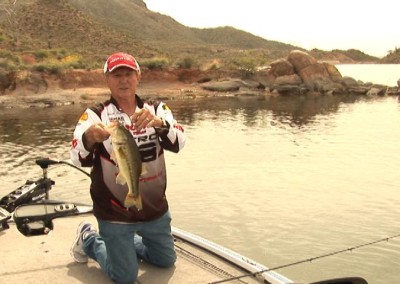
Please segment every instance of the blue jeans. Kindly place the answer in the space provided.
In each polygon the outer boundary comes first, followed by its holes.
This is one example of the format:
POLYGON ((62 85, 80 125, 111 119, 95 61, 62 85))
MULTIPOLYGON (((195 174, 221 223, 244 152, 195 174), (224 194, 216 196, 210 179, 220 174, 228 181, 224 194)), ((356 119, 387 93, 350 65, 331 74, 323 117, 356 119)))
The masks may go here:
POLYGON ((98 262, 102 269, 107 274, 110 279, 119 284, 131 283, 136 280, 138 273, 138 263, 137 259, 140 258, 147 262, 160 267, 169 267, 173 266, 176 260, 176 254, 174 248, 174 241, 171 232, 171 214, 168 212, 160 218, 149 222, 143 222, 127 224, 125 223, 114 223, 98 219, 99 230, 99 234, 89 235, 84 241, 83 248, 85 253, 91 258, 98 262))

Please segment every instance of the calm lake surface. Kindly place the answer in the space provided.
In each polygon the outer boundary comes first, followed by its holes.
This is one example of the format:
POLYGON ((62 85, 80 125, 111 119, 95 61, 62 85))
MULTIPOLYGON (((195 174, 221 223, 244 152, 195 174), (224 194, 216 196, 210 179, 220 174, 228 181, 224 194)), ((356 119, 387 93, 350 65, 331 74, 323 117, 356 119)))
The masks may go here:
MULTIPOLYGON (((194 233, 225 246, 269 267, 274 267, 300 261, 400 234, 400 157, 400 104, 396 97, 372 98, 345 96, 328 96, 309 98, 282 97, 262 100, 254 98, 229 98, 166 101, 184 127, 190 140, 180 154, 167 153, 168 179, 168 196, 175 226, 194 233)), ((84 106, 67 106, 50 109, 2 110, 0 114, 0 156, 2 163, 0 170, 0 197, 24 183, 26 179, 39 177, 42 171, 35 163, 35 159, 45 157, 62 160, 68 159, 71 135, 76 122, 83 110, 84 106)), ((388 241, 279 270, 277 271, 298 283, 348 276, 361 276, 376 284, 399 283, 400 237, 388 241)), ((87 176, 64 165, 49 169, 49 176, 57 182, 50 194, 53 199, 90 202, 87 176)))
POLYGON ((348 76, 352 77, 357 80, 360 80, 364 82, 372 82, 377 84, 381 84, 389 86, 397 86, 397 82, 400 78, 400 64, 378 64, 380 65, 372 64, 340 64, 336 66, 343 76, 348 76))

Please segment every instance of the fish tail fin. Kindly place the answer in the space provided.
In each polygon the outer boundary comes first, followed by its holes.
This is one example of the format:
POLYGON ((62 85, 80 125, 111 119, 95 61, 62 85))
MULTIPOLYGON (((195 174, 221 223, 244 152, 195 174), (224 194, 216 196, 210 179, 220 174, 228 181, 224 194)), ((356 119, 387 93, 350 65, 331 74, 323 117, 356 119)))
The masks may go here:
POLYGON ((142 204, 142 200, 140 194, 136 199, 136 206, 138 210, 141 210, 143 208, 142 204))
POLYGON ((137 196, 136 197, 132 194, 129 194, 129 192, 124 201, 124 206, 127 208, 134 206, 136 206, 137 209, 140 210, 144 207, 142 207, 142 202, 140 194, 137 196))

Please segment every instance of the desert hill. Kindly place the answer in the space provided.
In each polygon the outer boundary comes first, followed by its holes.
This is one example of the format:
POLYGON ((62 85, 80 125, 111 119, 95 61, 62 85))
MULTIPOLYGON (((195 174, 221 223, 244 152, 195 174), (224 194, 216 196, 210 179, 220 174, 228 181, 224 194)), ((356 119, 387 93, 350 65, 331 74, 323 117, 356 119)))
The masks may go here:
MULTIPOLYGON (((210 29, 199 29, 186 27, 170 17, 149 10, 142 0, 20 0, 4 1, 0 7, 0 49, 3 66, 18 68, 25 65, 50 64, 62 63, 68 68, 99 68, 108 54, 117 50, 132 52, 137 56, 140 62, 154 66, 167 66, 211 68, 236 68, 266 65, 277 59, 285 57, 292 49, 305 50, 300 47, 274 41, 270 41, 231 27, 221 27, 210 29)), ((336 50, 331 52, 315 50, 309 51, 315 58, 347 63, 362 62, 375 62, 379 59, 357 51, 344 51, 336 50)))

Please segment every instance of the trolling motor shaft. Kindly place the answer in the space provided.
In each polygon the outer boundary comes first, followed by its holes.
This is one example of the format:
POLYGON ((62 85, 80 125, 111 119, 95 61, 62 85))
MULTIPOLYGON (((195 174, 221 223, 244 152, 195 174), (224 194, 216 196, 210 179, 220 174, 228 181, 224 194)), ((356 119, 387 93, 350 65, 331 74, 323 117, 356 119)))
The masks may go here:
POLYGON ((52 188, 50 187, 56 183, 53 180, 49 179, 48 180, 47 170, 49 165, 57 164, 61 162, 53 160, 52 160, 48 158, 43 158, 45 159, 40 159, 36 160, 36 164, 37 164, 42 168, 43 172, 42 183, 44 191, 45 194, 44 199, 48 200, 49 198, 49 190, 52 188))

